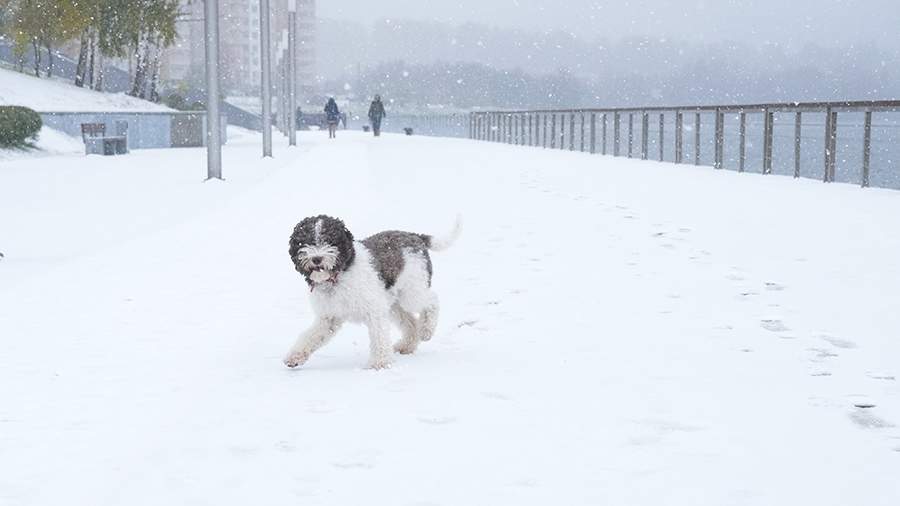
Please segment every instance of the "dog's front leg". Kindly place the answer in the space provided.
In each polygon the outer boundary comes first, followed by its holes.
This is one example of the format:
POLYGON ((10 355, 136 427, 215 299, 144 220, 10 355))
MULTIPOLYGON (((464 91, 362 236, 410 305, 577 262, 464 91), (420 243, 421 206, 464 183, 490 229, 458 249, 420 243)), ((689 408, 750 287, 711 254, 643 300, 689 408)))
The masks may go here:
POLYGON ((381 369, 390 367, 392 358, 389 336, 389 323, 386 317, 373 318, 366 322, 369 331, 370 345, 370 357, 368 367, 372 369, 381 369))
POLYGON ((311 327, 302 333, 298 338, 296 342, 284 359, 284 363, 289 367, 293 368, 303 364, 307 361, 311 354, 325 344, 328 340, 334 336, 339 329, 342 323, 340 320, 330 317, 323 317, 316 320, 311 327))

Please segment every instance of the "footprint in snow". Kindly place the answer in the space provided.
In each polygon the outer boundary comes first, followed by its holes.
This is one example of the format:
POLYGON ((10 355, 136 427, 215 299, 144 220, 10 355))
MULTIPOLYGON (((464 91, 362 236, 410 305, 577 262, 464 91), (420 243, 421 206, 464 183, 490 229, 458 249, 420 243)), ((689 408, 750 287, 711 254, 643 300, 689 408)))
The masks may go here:
POLYGON ((817 363, 829 358, 838 357, 839 355, 830 351, 826 349, 818 348, 809 348, 807 351, 813 352, 813 356, 810 361, 817 363))
POLYGON ((497 392, 482 392, 482 395, 487 398, 500 401, 507 401, 511 400, 511 397, 505 394, 497 392))
POLYGON ((784 286, 778 283, 772 281, 768 281, 766 282, 765 283, 765 289, 769 291, 782 291, 786 288, 784 286))
POLYGON ((783 321, 776 319, 764 319, 760 321, 760 326, 766 330, 773 332, 782 332, 790 330, 784 323, 783 321))
POLYGON ((896 377, 892 375, 882 374, 868 374, 868 377, 872 379, 884 381, 895 381, 896 377))
POLYGON ((824 340, 833 346, 838 348, 847 349, 853 349, 857 347, 856 343, 851 341, 842 339, 827 335, 820 335, 818 337, 824 340))
POLYGON ((859 426, 866 429, 882 429, 895 427, 895 425, 879 417, 872 412, 872 409, 876 406, 869 404, 859 405, 854 406, 855 409, 849 415, 850 419, 859 426))

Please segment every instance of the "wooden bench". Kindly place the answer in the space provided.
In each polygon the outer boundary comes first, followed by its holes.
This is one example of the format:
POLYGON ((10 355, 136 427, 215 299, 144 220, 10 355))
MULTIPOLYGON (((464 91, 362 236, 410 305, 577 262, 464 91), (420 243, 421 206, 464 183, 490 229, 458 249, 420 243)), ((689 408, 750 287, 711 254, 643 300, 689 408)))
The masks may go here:
POLYGON ((86 154, 115 155, 128 153, 127 132, 128 126, 127 122, 121 121, 116 121, 116 131, 114 135, 106 135, 106 124, 102 123, 85 123, 81 124, 81 130, 86 154))

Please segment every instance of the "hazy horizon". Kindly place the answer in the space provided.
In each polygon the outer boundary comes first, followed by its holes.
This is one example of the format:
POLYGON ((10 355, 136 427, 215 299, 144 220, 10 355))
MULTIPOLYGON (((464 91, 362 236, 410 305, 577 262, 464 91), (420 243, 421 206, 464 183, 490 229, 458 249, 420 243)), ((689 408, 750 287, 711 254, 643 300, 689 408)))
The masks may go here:
POLYGON ((369 26, 383 19, 434 20, 458 25, 472 22, 502 28, 514 28, 545 32, 561 30, 586 39, 603 38, 618 40, 629 36, 671 37, 711 43, 736 39, 789 46, 799 46, 812 42, 826 47, 872 44, 895 49, 900 48, 900 8, 895 0, 826 1, 802 0, 787 2, 780 0, 730 0, 718 1, 692 0, 677 2, 654 0, 625 0, 618 2, 598 2, 594 0, 570 0, 564 7, 552 6, 545 0, 455 0, 451 2, 411 2, 403 0, 382 0, 375 9, 361 0, 335 0, 318 3, 318 15, 323 18, 354 21, 369 26))

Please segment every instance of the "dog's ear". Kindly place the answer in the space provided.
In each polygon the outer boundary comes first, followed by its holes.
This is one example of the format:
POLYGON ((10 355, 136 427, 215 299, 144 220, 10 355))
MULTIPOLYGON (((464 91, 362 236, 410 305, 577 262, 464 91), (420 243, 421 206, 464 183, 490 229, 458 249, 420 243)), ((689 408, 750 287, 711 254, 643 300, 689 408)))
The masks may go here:
POLYGON ((339 244, 336 245, 340 252, 340 256, 338 268, 341 270, 346 270, 352 265, 355 259, 354 237, 350 231, 344 225, 342 228, 342 239, 339 244))

